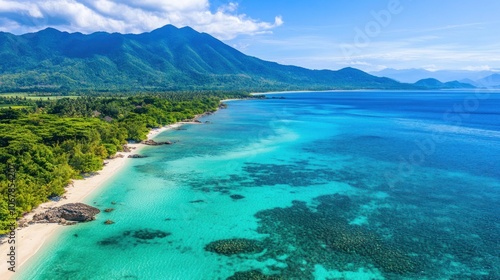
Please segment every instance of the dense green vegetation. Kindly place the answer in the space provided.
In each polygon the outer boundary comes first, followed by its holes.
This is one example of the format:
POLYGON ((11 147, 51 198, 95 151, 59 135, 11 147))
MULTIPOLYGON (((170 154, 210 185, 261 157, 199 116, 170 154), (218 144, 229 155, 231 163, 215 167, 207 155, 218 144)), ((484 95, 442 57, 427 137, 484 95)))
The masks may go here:
POLYGON ((72 178, 77 178, 86 173, 94 172, 102 168, 104 159, 123 149, 123 145, 129 140, 139 141, 144 139, 150 129, 190 118, 202 113, 216 110, 222 98, 242 96, 237 94, 213 93, 162 93, 115 97, 103 96, 98 97, 84 96, 75 99, 65 98, 55 100, 45 99, 36 100, 19 97, 0 97, 0 103, 12 106, 26 106, 18 109, 0 108, 0 194, 0 234, 7 232, 9 223, 51 197, 58 196, 64 193, 64 188, 72 178), (15 173, 15 200, 14 218, 10 211, 8 201, 9 171, 15 173))
POLYGON ((99 32, 87 35, 76 33, 61 32, 50 28, 37 32, 18 36, 0 31, 0 92, 34 92, 43 93, 56 91, 63 95, 72 95, 76 92, 159 91, 202 90, 238 90, 259 91, 290 90, 367 89, 391 89, 414 88, 410 85, 402 84, 387 78, 379 78, 353 68, 346 68, 338 71, 322 70, 311 70, 299 67, 282 65, 246 55, 207 34, 197 32, 189 27, 179 28, 169 25, 153 31, 137 35, 99 32))

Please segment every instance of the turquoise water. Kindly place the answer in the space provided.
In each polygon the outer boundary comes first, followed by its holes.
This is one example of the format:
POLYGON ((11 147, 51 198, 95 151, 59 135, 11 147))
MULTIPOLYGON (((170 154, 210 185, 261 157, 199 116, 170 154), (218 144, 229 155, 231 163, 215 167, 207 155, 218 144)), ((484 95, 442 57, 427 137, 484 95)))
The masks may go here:
POLYGON ((265 274, 276 279, 500 279, 500 94, 484 92, 404 92, 360 91, 280 94, 269 96, 286 98, 229 102, 230 107, 204 119, 208 124, 182 126, 183 130, 168 131, 158 136, 159 140, 179 141, 174 145, 147 148, 142 152, 149 157, 132 161, 103 190, 85 201, 102 209, 115 208, 114 212, 98 214, 97 221, 66 228, 59 238, 44 247, 16 278, 21 279, 228 279, 264 279, 265 274), (114 225, 103 225, 106 219, 114 220, 114 225))

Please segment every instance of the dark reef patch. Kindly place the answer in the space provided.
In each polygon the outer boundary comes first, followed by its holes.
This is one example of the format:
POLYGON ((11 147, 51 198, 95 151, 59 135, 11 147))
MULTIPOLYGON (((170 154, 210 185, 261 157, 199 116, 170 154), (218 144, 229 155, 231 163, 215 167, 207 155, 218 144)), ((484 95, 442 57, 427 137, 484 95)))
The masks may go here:
POLYGON ((250 185, 246 184, 246 186, 270 186, 283 184, 284 185, 289 185, 295 187, 306 186, 310 186, 325 183, 325 182, 318 174, 321 170, 307 168, 309 167, 307 161, 299 161, 292 164, 268 164, 246 163, 243 169, 253 181, 250 185))
POLYGON ((117 236, 112 236, 114 237, 109 237, 97 242, 98 245, 105 246, 118 246, 120 243, 120 238, 117 236))
POLYGON ((295 201, 291 207, 264 210, 255 215, 259 220, 258 232, 269 236, 265 241, 267 251, 257 260, 277 259, 284 254, 288 256, 284 261, 288 267, 279 269, 279 275, 287 279, 311 279, 315 264, 320 264, 328 270, 353 271, 362 268, 370 270, 375 267, 388 279, 408 278, 413 279, 442 279, 451 277, 467 279, 500 279, 500 270, 494 265, 500 261, 500 211, 497 207, 500 197, 494 190, 495 182, 472 176, 462 176, 424 169, 415 171, 416 175, 407 178, 395 188, 389 188, 383 175, 390 166, 386 163, 375 163, 362 159, 353 159, 351 163, 344 163, 339 170, 322 170, 317 174, 320 178, 348 183, 358 189, 357 194, 317 196, 308 207, 305 202, 295 201), (351 223, 362 216, 367 222, 360 224, 351 223), (487 183, 481 188, 477 188, 477 180, 487 183))
POLYGON ((171 233, 159 230, 151 229, 141 229, 137 230, 126 230, 120 234, 109 237, 97 242, 100 246, 109 246, 126 247, 131 245, 136 246, 139 244, 152 244, 155 239, 162 239, 172 234, 171 233))
POLYGON ((266 245, 269 249, 266 258, 278 256, 285 253, 291 255, 286 260, 288 267, 282 271, 282 276, 306 279, 310 278, 314 270, 314 264, 320 264, 329 269, 343 270, 351 263, 356 263, 361 267, 371 264, 386 273, 401 275, 406 275, 416 272, 418 268, 417 262, 409 256, 411 252, 405 252, 393 244, 385 240, 380 236, 359 226, 348 224, 344 213, 354 209, 348 197, 336 195, 318 197, 319 204, 315 211, 310 210, 304 202, 294 201, 292 206, 287 208, 278 208, 262 211, 255 215, 260 219, 258 232, 269 235, 266 245), (296 250, 289 250, 291 245, 296 250))
POLYGON ((227 280, 283 280, 285 279, 280 276, 270 275, 266 275, 261 272, 257 270, 251 270, 249 271, 237 272, 233 275, 227 278, 227 280))
POLYGON ((241 238, 230 239, 218 240, 210 243, 205 246, 205 251, 213 252, 219 254, 228 256, 238 254, 252 254, 261 252, 264 249, 261 242, 256 240, 241 238))
MULTIPOLYGON (((182 174, 172 179, 202 193, 219 193, 230 197, 246 188, 276 186, 281 189, 289 188, 290 193, 302 191, 301 187, 310 187, 313 192, 323 184, 342 182, 356 189, 346 195, 333 195, 321 196, 307 203, 296 200, 291 207, 268 209, 255 214, 259 221, 258 232, 269 236, 261 241, 266 250, 257 255, 231 255, 235 258, 253 259, 264 263, 271 259, 280 262, 279 266, 269 268, 284 279, 312 279, 316 264, 321 264, 326 270, 355 271, 361 268, 375 274, 380 272, 386 279, 451 279, 500 279, 500 269, 497 265, 500 261, 500 220, 498 180, 466 174, 450 173, 445 170, 416 165, 411 176, 405 176, 393 186, 389 186, 386 175, 398 171, 398 162, 372 160, 384 156, 374 151, 363 151, 359 146, 329 141, 313 142, 301 148, 308 154, 316 156, 302 161, 277 160, 274 164, 245 163, 240 174, 212 178, 201 173, 182 174), (333 152, 339 152, 332 158, 320 156, 333 152), (343 148, 361 150, 355 152, 343 148)), ((234 277, 267 277, 268 270, 249 270, 235 273, 234 277)), ((391 138, 368 135, 355 140, 353 144, 373 141, 382 145, 391 138)), ((394 149, 391 154, 397 154, 400 150, 394 149)))
POLYGON ((123 236, 132 236, 133 238, 145 240, 151 240, 157 238, 164 238, 170 235, 170 233, 159 230, 147 229, 140 229, 142 230, 126 231, 123 234, 123 236))
POLYGON ((231 195, 230 194, 230 198, 232 198, 234 200, 239 200, 245 198, 243 195, 235 194, 231 195))

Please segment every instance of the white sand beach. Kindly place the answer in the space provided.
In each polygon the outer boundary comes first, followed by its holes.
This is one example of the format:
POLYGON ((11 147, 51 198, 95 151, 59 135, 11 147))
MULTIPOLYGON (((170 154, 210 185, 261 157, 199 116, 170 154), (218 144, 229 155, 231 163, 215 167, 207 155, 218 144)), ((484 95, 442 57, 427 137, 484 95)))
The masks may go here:
MULTIPOLYGON (((127 144, 131 148, 131 152, 118 152, 124 157, 117 157, 113 159, 105 160, 105 165, 103 169, 97 172, 99 174, 80 180, 75 180, 67 188, 63 198, 58 201, 52 201, 44 203, 40 205, 24 218, 29 222, 35 214, 43 212, 49 208, 63 205, 69 203, 81 202, 89 195, 99 189, 123 167, 131 160, 127 155, 137 154, 146 145, 142 144, 127 144)), ((65 227, 57 224, 32 224, 27 227, 17 228, 15 236, 16 261, 15 268, 16 272, 20 271, 22 267, 45 243, 53 238, 57 237, 57 232, 65 227)), ((7 269, 11 266, 7 263, 11 245, 4 240, 0 247, 0 279, 5 280, 13 278, 15 274, 7 269)), ((148 135, 148 139, 152 139, 159 134, 167 130, 181 126, 180 122, 160 128, 151 130, 148 135)))

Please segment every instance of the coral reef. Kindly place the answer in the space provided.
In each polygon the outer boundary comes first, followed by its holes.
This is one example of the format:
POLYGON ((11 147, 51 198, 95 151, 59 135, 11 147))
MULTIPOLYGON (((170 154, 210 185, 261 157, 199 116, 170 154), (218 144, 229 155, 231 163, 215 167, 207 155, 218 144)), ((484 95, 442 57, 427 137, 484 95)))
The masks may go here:
POLYGON ((285 279, 279 276, 270 275, 266 275, 261 272, 257 270, 249 270, 251 271, 237 272, 232 276, 231 276, 226 280, 283 280, 285 279))
POLYGON ((315 209, 310 209, 303 201, 294 201, 292 207, 268 209, 257 213, 256 217, 260 219, 258 232, 270 236, 263 242, 267 249, 263 255, 256 258, 263 262, 270 259, 278 259, 283 255, 289 256, 282 262, 287 263, 285 267, 272 267, 285 279, 311 279, 316 264, 320 264, 329 269, 344 270, 374 266, 387 275, 408 275, 414 273, 418 270, 418 263, 411 258, 409 253, 404 251, 386 240, 376 233, 360 226, 348 224, 347 213, 356 209, 351 201, 347 196, 337 195, 320 196, 316 200, 318 204, 315 209), (352 267, 353 263, 357 267, 352 267))
POLYGON ((169 235, 170 235, 170 233, 159 230, 146 229, 142 229, 140 230, 130 231, 126 231, 122 234, 125 236, 131 236, 137 239, 148 240, 149 240, 157 238, 163 238, 169 235))
POLYGON ((263 249, 261 242, 256 240, 241 238, 230 239, 220 240, 212 242, 205 246, 205 250, 219 254, 228 256, 238 254, 251 254, 261 252, 263 249))
POLYGON ((122 246, 120 247, 136 246, 139 244, 152 244, 157 239, 162 239, 172 234, 171 233, 159 230, 151 229, 141 229, 137 230, 127 230, 118 235, 111 236, 104 239, 96 243, 102 246, 122 246))

